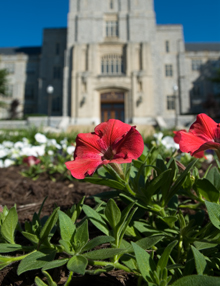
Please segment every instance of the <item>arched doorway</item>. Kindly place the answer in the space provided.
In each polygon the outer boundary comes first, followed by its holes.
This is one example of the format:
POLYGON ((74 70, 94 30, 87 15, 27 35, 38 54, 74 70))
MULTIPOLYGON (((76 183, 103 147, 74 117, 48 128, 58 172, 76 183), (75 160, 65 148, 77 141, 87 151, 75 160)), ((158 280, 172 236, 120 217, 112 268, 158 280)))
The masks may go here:
POLYGON ((124 111, 124 92, 116 91, 111 91, 109 92, 101 93, 101 122, 107 121, 109 119, 118 119, 124 122, 125 118, 124 111))

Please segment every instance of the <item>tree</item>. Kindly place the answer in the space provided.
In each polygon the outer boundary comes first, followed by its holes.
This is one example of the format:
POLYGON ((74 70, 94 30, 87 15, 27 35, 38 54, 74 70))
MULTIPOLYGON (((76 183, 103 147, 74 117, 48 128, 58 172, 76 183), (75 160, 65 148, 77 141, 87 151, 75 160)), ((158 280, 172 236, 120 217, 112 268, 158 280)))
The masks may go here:
MULTIPOLYGON (((6 69, 0 69, 0 95, 7 96, 7 84, 8 82, 7 77, 8 73, 6 69)), ((6 102, 2 101, 0 101, 0 107, 3 108, 7 108, 8 106, 6 102)))
POLYGON ((5 95, 6 97, 7 93, 7 81, 8 83, 7 77, 8 73, 6 69, 0 69, 0 94, 5 95))

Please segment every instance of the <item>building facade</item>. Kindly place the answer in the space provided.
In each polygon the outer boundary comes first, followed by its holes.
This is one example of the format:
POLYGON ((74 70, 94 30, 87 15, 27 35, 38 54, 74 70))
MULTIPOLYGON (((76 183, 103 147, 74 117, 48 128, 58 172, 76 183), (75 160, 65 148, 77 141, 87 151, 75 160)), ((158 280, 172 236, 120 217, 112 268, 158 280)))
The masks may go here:
POLYGON ((35 48, 35 54, 19 53, 5 55, 7 49, 0 49, 0 65, 7 68, 6 61, 18 65, 18 62, 24 66, 19 75, 14 74, 14 78, 20 77, 18 81, 12 80, 17 89, 14 93, 19 99, 25 113, 35 113, 48 114, 48 95, 46 90, 48 85, 52 85, 54 89, 52 101, 52 116, 70 117, 70 124, 85 125, 97 124, 110 118, 116 118, 128 123, 137 124, 155 124, 161 120, 169 126, 173 125, 177 118, 184 118, 184 115, 204 111, 203 103, 211 96, 219 93, 219 88, 208 80, 219 66, 220 60, 220 43, 196 44, 185 44, 183 34, 183 27, 179 25, 157 25, 154 11, 153 0, 70 0, 67 28, 44 30, 43 41, 41 50, 35 48), (27 71, 35 66, 36 73, 29 77, 27 71))

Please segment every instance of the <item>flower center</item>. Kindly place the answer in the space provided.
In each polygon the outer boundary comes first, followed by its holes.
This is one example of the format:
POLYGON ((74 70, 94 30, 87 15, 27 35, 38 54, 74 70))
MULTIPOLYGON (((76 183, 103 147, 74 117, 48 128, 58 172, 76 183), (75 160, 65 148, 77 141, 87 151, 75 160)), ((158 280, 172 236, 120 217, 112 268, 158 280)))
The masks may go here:
POLYGON ((108 147, 107 152, 106 150, 103 157, 105 158, 103 159, 112 160, 113 159, 115 154, 111 147, 108 147))

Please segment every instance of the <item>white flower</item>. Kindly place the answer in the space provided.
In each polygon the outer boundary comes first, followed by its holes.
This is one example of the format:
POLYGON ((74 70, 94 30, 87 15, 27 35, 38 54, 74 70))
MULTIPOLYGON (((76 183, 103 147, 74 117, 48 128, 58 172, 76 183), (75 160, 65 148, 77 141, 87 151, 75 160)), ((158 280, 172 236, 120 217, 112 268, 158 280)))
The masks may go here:
POLYGON ((10 159, 6 159, 4 162, 4 167, 6 167, 6 168, 14 164, 14 161, 10 159))
POLYGON ((6 148, 4 149, 0 149, 0 158, 2 158, 8 155, 10 151, 10 150, 6 148))
POLYGON ((3 160, 0 160, 0 168, 3 168, 4 167, 4 163, 3 160))
POLYGON ((48 155, 52 156, 53 154, 54 156, 54 152, 51 150, 49 150, 48 153, 48 155))
POLYGON ((169 149, 178 150, 179 148, 179 144, 175 143, 173 139, 173 137, 169 136, 165 136, 161 141, 162 145, 163 145, 167 148, 165 149, 169 149))
POLYGON ((163 133, 161 132, 157 133, 156 133, 152 136, 155 136, 153 137, 157 139, 156 142, 158 145, 160 144, 163 136, 163 133))
POLYGON ((69 154, 73 154, 73 153, 75 150, 75 146, 68 146, 67 149, 67 153, 69 154))
POLYGON ((20 141, 17 141, 14 145, 15 148, 18 149, 22 149, 24 147, 24 143, 20 141))
POLYGON ((22 140, 25 145, 28 145, 29 144, 29 140, 25 137, 23 137, 22 140))
POLYGON ((35 140, 39 143, 43 144, 47 142, 48 141, 47 137, 43 134, 39 133, 36 133, 35 136, 35 140))
POLYGON ((4 141, 3 140, 2 145, 7 148, 12 148, 14 144, 13 142, 9 141, 4 141))
POLYGON ((211 154, 207 154, 205 155, 208 163, 211 163, 214 159, 213 155, 211 154))

